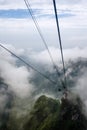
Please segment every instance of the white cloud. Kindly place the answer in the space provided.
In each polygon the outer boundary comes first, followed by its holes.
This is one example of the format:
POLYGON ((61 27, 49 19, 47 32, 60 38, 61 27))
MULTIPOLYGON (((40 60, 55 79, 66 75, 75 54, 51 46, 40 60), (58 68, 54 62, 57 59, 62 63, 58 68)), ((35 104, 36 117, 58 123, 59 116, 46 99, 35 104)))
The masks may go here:
MULTIPOLYGON (((11 91, 17 96, 22 98, 23 96, 23 98, 28 96, 31 95, 32 90, 33 92, 33 87, 29 82, 29 80, 31 76, 30 72, 29 72, 25 66, 17 67, 16 63, 16 59, 10 54, 4 50, 2 49, 0 49, 0 75, 4 80, 5 82, 8 86, 8 90, 11 91)), ((9 49, 9 46, 8 47, 9 49)), ((11 49, 11 46, 10 47, 11 49)))
MULTIPOLYGON (((76 0, 71 1, 73 0, 68 0, 64 1, 66 0, 62 0, 60 1, 56 0, 57 6, 59 8, 61 8, 61 6, 63 10, 63 7, 68 9, 75 8, 77 7, 75 6, 81 7, 79 6, 84 7, 85 6, 86 8, 87 2, 86 0, 78 0, 80 1, 76 0)), ((0 3, 0 9, 14 9, 23 8, 21 9, 26 8, 24 1, 25 0, 1 0, 0 3)), ((52 0, 46 1, 48 0, 32 0, 34 1, 29 1, 30 5, 31 3, 32 8, 39 9, 43 9, 41 10, 46 9, 53 9, 53 4, 52 0)))
POLYGON ((0 9, 12 9, 25 8, 24 1, 22 0, 1 0, 0 3, 0 9))
MULTIPOLYGON (((87 53, 87 48, 83 48, 83 49, 77 47, 75 48, 63 49, 64 59, 66 62, 70 60, 74 60, 81 57, 83 58, 87 58, 87 54, 86 51, 87 53)), ((43 50, 45 51, 38 52, 34 52, 30 54, 31 53, 27 54, 29 53, 26 54, 29 55, 29 60, 31 58, 33 61, 38 63, 39 65, 39 63, 46 64, 50 65, 51 63, 51 61, 47 50, 43 50)), ((55 62, 55 63, 59 64, 61 61, 60 49, 58 49, 54 47, 51 47, 49 48, 53 58, 55 62)))
POLYGON ((78 94, 85 105, 86 106, 82 109, 85 109, 83 111, 87 116, 87 82, 86 84, 87 78, 87 68, 83 68, 85 69, 82 69, 83 75, 79 77, 78 82, 77 80, 76 86, 71 90, 76 94, 78 94))

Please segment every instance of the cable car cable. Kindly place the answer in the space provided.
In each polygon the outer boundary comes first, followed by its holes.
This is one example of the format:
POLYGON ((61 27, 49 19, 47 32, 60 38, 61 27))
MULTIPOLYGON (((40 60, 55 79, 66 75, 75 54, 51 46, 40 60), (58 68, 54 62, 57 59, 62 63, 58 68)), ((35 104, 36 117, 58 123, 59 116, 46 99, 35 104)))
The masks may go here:
POLYGON ((61 53, 62 62, 63 66, 64 80, 64 84, 65 82, 64 87, 65 89, 66 87, 66 80, 65 69, 65 65, 64 58, 62 45, 61 38, 60 29, 59 24, 57 11, 56 4, 55 0, 53 0, 53 4, 54 8, 55 16, 57 27, 58 34, 59 42, 61 53))

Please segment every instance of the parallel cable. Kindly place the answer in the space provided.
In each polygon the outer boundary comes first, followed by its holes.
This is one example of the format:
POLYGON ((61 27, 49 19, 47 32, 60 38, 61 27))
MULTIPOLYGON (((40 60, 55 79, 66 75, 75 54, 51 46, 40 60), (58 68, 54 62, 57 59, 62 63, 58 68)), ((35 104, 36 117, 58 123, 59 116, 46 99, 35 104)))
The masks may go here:
POLYGON ((65 68, 65 64, 64 60, 63 51, 61 39, 60 31, 59 24, 57 11, 56 4, 55 0, 53 0, 54 9, 56 21, 58 34, 59 39, 59 43, 61 52, 61 55, 63 67, 64 78, 65 88, 66 86, 66 81, 65 68))
POLYGON ((42 73, 37 69, 25 61, 25 60, 18 56, 7 48, 1 44, 0 43, 0 47, 4 49, 5 50, 18 59, 26 65, 26 66, 31 68, 31 69, 35 71, 41 75, 46 79, 51 82, 51 83, 56 85, 57 83, 44 74, 42 73))
POLYGON ((59 78, 59 73, 57 67, 54 62, 53 58, 49 49, 45 40, 43 36, 40 28, 37 21, 32 12, 31 6, 28 0, 24 0, 26 6, 29 12, 29 14, 30 14, 35 25, 40 36, 47 50, 51 60, 54 68, 55 68, 58 78, 59 78))

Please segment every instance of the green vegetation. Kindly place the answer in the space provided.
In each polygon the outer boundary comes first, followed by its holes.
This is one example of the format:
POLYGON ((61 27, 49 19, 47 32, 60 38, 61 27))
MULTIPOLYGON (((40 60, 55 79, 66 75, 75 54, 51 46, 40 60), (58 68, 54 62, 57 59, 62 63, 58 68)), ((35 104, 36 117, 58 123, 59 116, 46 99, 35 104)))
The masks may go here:
POLYGON ((45 97, 46 96, 41 96, 37 101, 35 104, 34 108, 30 114, 30 118, 29 119, 24 126, 24 130, 86 130, 86 126, 87 122, 86 117, 83 115, 81 107, 82 103, 80 99, 80 98, 77 97, 75 102, 73 103, 70 101, 66 99, 62 99, 62 103, 60 104, 59 100, 57 100, 45 97))
POLYGON ((41 96, 36 102, 34 108, 30 114, 31 116, 30 118, 24 127, 26 130, 46 130, 50 129, 51 130, 51 124, 55 124, 55 117, 57 117, 59 113, 60 105, 59 101, 57 100, 51 99, 53 98, 48 98, 44 96, 41 96))

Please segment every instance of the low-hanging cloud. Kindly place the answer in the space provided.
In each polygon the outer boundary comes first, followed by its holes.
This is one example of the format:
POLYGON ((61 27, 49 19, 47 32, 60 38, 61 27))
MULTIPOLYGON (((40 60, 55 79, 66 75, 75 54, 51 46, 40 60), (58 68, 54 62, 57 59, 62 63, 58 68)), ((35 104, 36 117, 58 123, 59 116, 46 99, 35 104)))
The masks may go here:
MULTIPOLYGON (((87 48, 82 48, 84 49, 77 47, 73 48, 63 49, 63 50, 64 59, 66 62, 70 60, 74 60, 81 57, 83 58, 87 58, 87 54, 86 51, 87 53, 87 48)), ((31 51, 31 55, 30 53, 29 58, 32 58, 34 61, 45 64, 45 63, 50 64, 51 63, 50 60, 51 62, 50 57, 47 50, 44 50, 40 52, 34 52, 32 53, 31 51)), ((53 58, 55 62, 56 63, 62 62, 61 61, 61 53, 59 48, 51 47, 49 47, 49 49, 53 58)))
POLYGON ((31 75, 27 68, 24 66, 22 66, 18 67, 16 63, 16 59, 10 54, 4 50, 2 49, 0 49, 0 74, 1 78, 3 78, 5 83, 9 86, 8 87, 9 91, 12 91, 16 96, 21 97, 25 97, 30 95, 32 90, 33 90, 33 86, 29 83, 29 80, 31 75))
POLYGON ((83 75, 79 76, 78 82, 77 80, 75 87, 72 89, 72 92, 76 94, 77 96, 78 94, 81 99, 83 103, 83 112, 87 117, 87 68, 85 68, 81 71, 83 71, 83 75))

